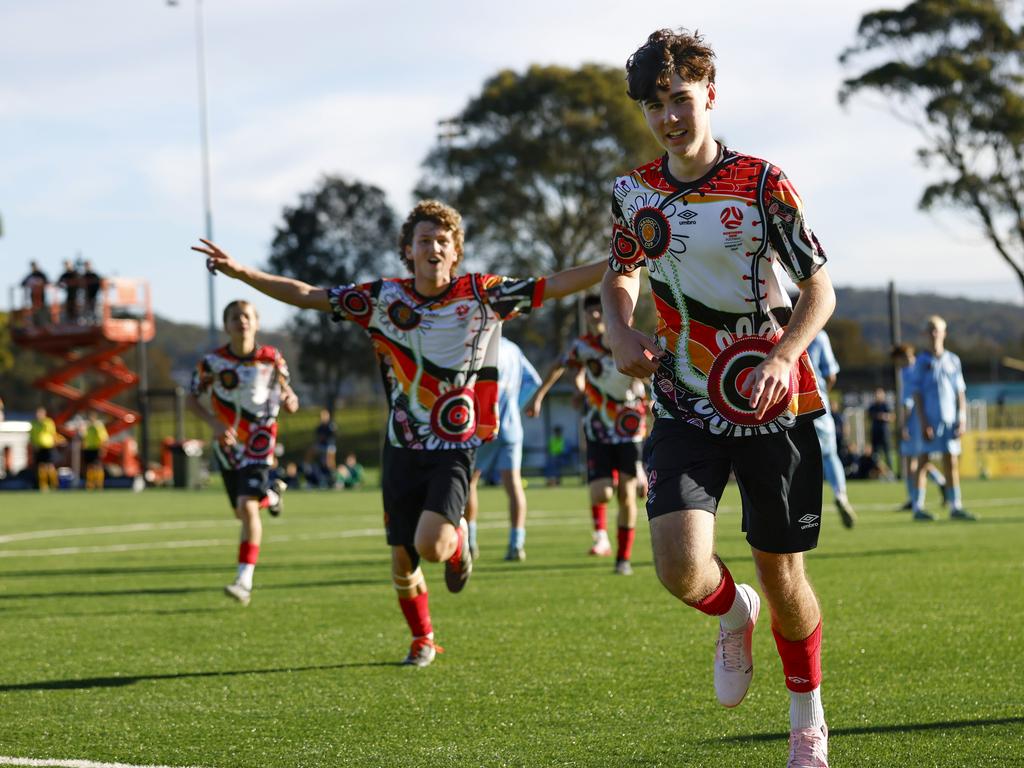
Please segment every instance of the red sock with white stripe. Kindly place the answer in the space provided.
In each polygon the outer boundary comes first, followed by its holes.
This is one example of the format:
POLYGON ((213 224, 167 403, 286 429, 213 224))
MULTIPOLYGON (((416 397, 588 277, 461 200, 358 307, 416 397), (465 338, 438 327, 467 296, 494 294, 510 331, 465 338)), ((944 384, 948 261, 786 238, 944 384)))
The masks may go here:
POLYGON ((236 582, 247 589, 252 590, 254 568, 259 556, 259 545, 253 544, 247 541, 240 542, 238 556, 238 566, 236 578, 236 582))
POLYGON ((825 723, 820 691, 822 677, 821 666, 821 642, 822 626, 821 621, 810 635, 802 640, 792 641, 785 639, 773 625, 772 630, 781 660, 791 700, 790 709, 791 729, 819 727, 825 723))

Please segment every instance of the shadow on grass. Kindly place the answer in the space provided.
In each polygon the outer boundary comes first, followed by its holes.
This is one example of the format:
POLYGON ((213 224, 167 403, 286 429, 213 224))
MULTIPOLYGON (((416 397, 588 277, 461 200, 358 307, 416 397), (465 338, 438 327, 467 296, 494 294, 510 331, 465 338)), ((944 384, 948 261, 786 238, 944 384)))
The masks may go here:
POLYGON ((389 667, 402 667, 401 662, 358 662, 332 665, 312 665, 299 667, 174 673, 131 676, 101 677, 77 679, 41 681, 16 684, 0 684, 0 692, 58 690, 84 690, 98 688, 117 688, 130 686, 140 682, 149 681, 210 678, 336 670, 356 668, 389 667))
MULTIPOLYGON (((129 589, 123 590, 55 591, 57 592, 0 594, 0 601, 20 599, 82 598, 97 597, 135 596, 150 595, 154 596, 208 593, 219 591, 218 588, 208 586, 129 589)), ((325 587, 378 585, 382 583, 382 579, 337 579, 335 580, 305 581, 296 583, 260 585, 259 591, 325 587)))
POLYGON ((120 617, 129 614, 133 616, 142 615, 154 615, 158 616, 169 615, 211 613, 220 613, 225 609, 212 607, 198 608, 163 609, 140 610, 133 607, 118 611, 103 611, 61 612, 57 617, 52 613, 35 614, 31 613, 20 613, 16 611, 6 611, 0 616, 0 620, 9 619, 18 621, 35 620, 45 620, 77 618, 120 617))
POLYGON ((808 554, 808 559, 812 560, 861 558, 899 556, 925 554, 932 554, 935 550, 924 548, 892 548, 888 549, 862 550, 844 552, 823 552, 813 551, 808 554))
MULTIPOLYGON (((931 723, 915 723, 895 725, 860 726, 856 727, 829 729, 829 737, 890 733, 902 733, 1008 725, 1018 725, 1024 723, 1024 716, 1012 717, 954 721, 943 721, 931 723)), ((778 732, 732 736, 706 740, 707 743, 721 741, 736 743, 751 743, 789 740, 789 733, 778 732)))

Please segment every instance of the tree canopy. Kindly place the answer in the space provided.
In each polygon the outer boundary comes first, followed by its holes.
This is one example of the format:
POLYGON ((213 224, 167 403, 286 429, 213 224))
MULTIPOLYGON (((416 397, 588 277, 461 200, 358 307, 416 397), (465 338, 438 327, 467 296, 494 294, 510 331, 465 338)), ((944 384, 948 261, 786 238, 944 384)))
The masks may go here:
MULTIPOLYGON (((272 272, 301 280, 313 285, 327 287, 365 281, 402 268, 397 257, 398 220, 381 189, 361 182, 326 175, 314 190, 301 194, 298 206, 285 208, 272 243, 268 266, 272 272)), ((299 368, 305 381, 316 384, 323 405, 332 411, 343 377, 364 374, 373 369, 367 365, 369 345, 362 330, 347 323, 334 323, 326 313, 302 309, 287 324, 300 346, 299 368)))
MULTIPOLYGON (((422 196, 437 197, 457 207, 463 215, 467 226, 467 254, 495 272, 520 276, 546 274, 604 257, 609 245, 611 184, 616 176, 661 154, 635 103, 626 96, 623 69, 593 64, 574 68, 533 65, 524 74, 506 70, 494 75, 456 117, 441 123, 442 134, 424 162, 425 172, 416 192, 422 196)), ((554 339, 564 337, 572 314, 569 301, 559 302, 553 310, 554 339)))
POLYGON ((982 233, 1024 285, 1024 84, 1022 73, 1024 42, 1021 25, 1024 4, 1018 0, 916 0, 900 10, 882 10, 864 15, 859 24, 856 43, 841 54, 841 62, 870 61, 863 73, 844 81, 839 97, 842 104, 862 91, 876 91, 890 99, 898 115, 916 126, 925 140, 918 154, 927 167, 937 168, 944 177, 926 187, 919 203, 926 210, 945 205, 973 215, 982 233))

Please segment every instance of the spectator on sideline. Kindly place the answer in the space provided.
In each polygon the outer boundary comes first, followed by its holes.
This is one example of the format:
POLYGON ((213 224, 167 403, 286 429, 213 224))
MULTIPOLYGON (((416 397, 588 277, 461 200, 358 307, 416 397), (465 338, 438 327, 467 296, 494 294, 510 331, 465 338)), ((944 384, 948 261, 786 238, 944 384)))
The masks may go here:
POLYGON ((86 321, 91 323, 98 322, 97 311, 97 298, 102 286, 102 277, 94 271, 90 260, 84 260, 81 277, 84 300, 83 315, 86 321))
POLYGON ((337 481, 345 490, 356 488, 362 484, 364 477, 364 469, 358 461, 355 452, 348 452, 345 457, 343 463, 338 466, 337 471, 337 481))
POLYGON ((870 435, 871 451, 880 467, 883 460, 891 475, 892 465, 889 444, 890 440, 889 427, 893 420, 892 409, 889 404, 886 392, 883 388, 876 388, 874 396, 874 400, 867 410, 870 420, 870 435))
POLYGON ((41 269, 37 261, 32 260, 30 264, 30 273, 22 280, 21 285, 25 290, 25 300, 30 310, 30 315, 33 323, 37 325, 44 324, 48 321, 47 312, 45 290, 48 283, 48 277, 41 269))
POLYGON ((59 276, 57 285, 65 291, 64 314, 64 321, 71 324, 78 323, 80 298, 84 288, 82 278, 72 261, 68 259, 63 262, 64 272, 59 276))

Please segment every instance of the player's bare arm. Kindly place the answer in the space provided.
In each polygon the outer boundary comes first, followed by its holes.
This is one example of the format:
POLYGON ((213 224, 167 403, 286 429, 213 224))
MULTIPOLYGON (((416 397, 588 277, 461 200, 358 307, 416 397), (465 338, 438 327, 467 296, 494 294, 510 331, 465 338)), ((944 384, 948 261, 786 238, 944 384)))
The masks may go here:
POLYGON ((543 401, 547 393, 563 374, 566 368, 557 360, 549 370, 540 386, 528 402, 524 410, 527 416, 534 418, 540 414, 543 401))
POLYGON ((649 378, 657 369, 664 352, 651 337, 633 328, 631 322, 639 293, 639 275, 635 272, 621 274, 608 270, 603 279, 601 291, 603 317, 605 325, 605 335, 613 354, 617 369, 622 373, 643 379, 649 378))
POLYGON ((756 418, 761 419, 769 409, 785 397, 789 383, 791 370, 817 333, 822 329, 834 310, 836 301, 833 287, 825 267, 821 267, 810 277, 798 284, 800 294, 787 327, 775 348, 754 371, 751 377, 751 391, 749 399, 752 408, 756 408, 756 418))
POLYGON ((313 286, 301 281, 282 276, 269 274, 237 262, 225 251, 211 241, 201 238, 202 246, 192 246, 192 249, 207 256, 207 268, 212 272, 218 272, 247 284, 264 294, 281 302, 302 308, 330 312, 331 310, 326 289, 313 286))
POLYGON ((575 267, 553 274, 546 278, 543 297, 544 301, 554 298, 560 298, 585 289, 597 284, 601 279, 607 268, 607 261, 603 260, 575 267))
POLYGON ((211 428, 213 435, 213 439, 226 447, 229 447, 237 442, 237 437, 233 429, 219 420, 206 408, 203 405, 196 395, 190 394, 187 400, 187 404, 190 410, 199 417, 211 428))

